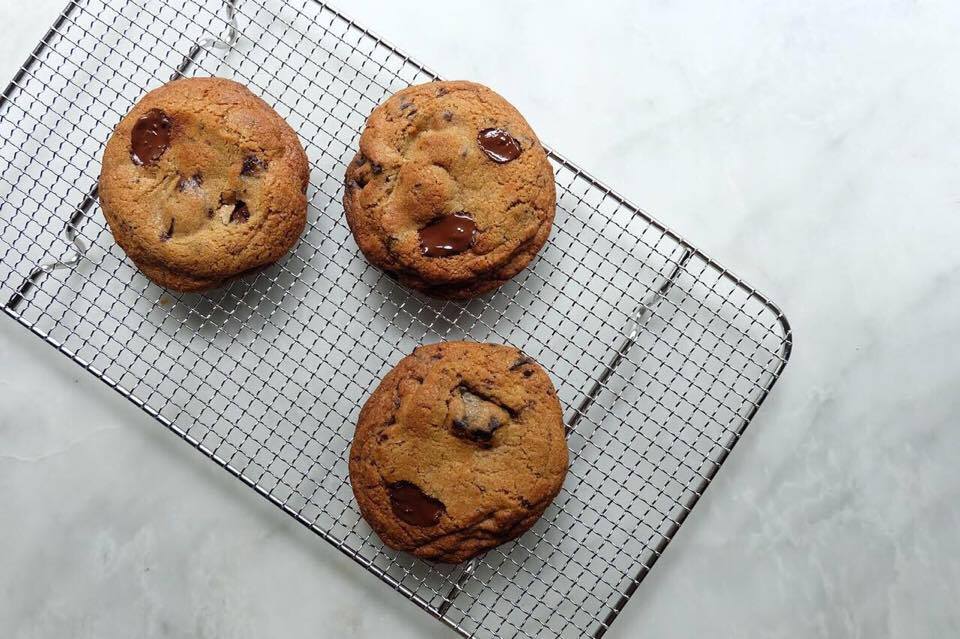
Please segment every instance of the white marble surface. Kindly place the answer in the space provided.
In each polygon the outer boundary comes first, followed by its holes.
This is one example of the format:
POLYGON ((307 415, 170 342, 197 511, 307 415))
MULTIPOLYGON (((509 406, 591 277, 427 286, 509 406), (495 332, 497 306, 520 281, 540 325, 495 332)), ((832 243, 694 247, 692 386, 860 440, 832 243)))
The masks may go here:
MULTIPOLYGON (((960 38, 960 3, 887 0, 826 0, 815 2, 608 2, 589 11, 579 3, 489 1, 482 12, 460 2, 382 3, 354 0, 350 13, 446 76, 478 79, 496 87, 524 111, 543 137, 779 301, 794 325, 796 345, 787 373, 710 489, 608 637, 960 637, 960 418, 960 38)), ((142 413, 6 318, 0 326, 0 622, 4 637, 275 637, 296 635, 354 637, 449 637, 450 633, 177 440, 142 413)), ((6 81, 55 17, 62 0, 0 5, 0 79, 6 81)))

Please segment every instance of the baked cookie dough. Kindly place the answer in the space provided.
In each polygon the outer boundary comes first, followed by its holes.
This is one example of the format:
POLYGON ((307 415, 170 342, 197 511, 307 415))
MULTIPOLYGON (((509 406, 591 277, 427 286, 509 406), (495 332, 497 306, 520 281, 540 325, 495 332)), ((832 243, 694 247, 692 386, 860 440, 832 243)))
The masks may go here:
POLYGON ((145 275, 161 286, 178 291, 201 291, 217 287, 236 277, 265 268, 286 254, 299 238, 305 226, 309 172, 308 160, 296 134, 271 107, 238 82, 220 78, 209 77, 175 80, 146 94, 118 124, 105 149, 99 184, 100 207, 118 244, 145 275))
POLYGON ((388 373, 361 410, 350 452, 349 465, 351 483, 362 515, 386 545, 428 559, 459 563, 522 534, 536 522, 559 492, 567 472, 568 452, 561 409, 553 384, 541 366, 515 348, 502 345, 465 342, 446 342, 419 347, 388 373))
POLYGON ((555 210, 556 193, 552 166, 531 127, 513 106, 487 87, 463 80, 415 85, 396 93, 373 111, 360 138, 359 150, 345 172, 344 207, 347 221, 362 252, 372 262, 405 285, 440 299, 467 299, 498 288, 525 268, 542 248, 551 231, 555 210))

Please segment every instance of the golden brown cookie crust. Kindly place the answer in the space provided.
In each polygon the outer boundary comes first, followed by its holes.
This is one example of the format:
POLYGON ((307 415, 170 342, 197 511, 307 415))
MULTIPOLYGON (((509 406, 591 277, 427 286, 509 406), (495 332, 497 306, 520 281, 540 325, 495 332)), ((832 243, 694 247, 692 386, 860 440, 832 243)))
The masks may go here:
POLYGON ((532 128, 512 105, 487 87, 467 81, 444 81, 412 86, 398 92, 373 111, 360 138, 359 151, 346 169, 344 200, 346 218, 362 252, 372 262, 405 284, 437 298, 467 299, 499 287, 526 267, 547 241, 554 217, 556 197, 553 170, 532 128), (423 256, 418 231, 443 215, 467 212, 478 226, 475 243, 465 252, 444 257, 423 256), (492 160, 478 145, 478 133, 489 128, 505 130, 520 144, 522 150, 516 159, 503 163, 492 160))
POLYGON ((155 283, 177 291, 199 291, 214 288, 238 276, 264 268, 278 260, 295 244, 305 227, 309 170, 307 157, 294 130, 268 105, 242 85, 230 80, 214 77, 179 79, 148 92, 119 123, 105 148, 98 193, 104 215, 118 244, 138 267, 155 283), (158 108, 171 122, 169 145, 155 162, 137 163, 132 156, 131 135, 139 119, 158 108))
POLYGON ((350 453, 350 479, 361 513, 386 545, 432 560, 459 563, 516 537, 531 527, 558 494, 568 467, 568 452, 561 409, 553 384, 542 367, 514 347, 484 343, 448 342, 419 347, 387 374, 361 411, 350 453), (402 520, 391 501, 391 487, 411 484, 441 505, 435 525, 414 525, 402 520))

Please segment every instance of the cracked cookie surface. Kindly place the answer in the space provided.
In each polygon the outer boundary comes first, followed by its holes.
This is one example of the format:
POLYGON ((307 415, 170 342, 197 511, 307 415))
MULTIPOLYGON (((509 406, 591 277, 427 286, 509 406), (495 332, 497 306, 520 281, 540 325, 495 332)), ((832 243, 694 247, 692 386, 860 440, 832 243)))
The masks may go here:
POLYGON ((542 248, 549 235, 554 218, 556 195, 553 170, 542 147, 530 126, 513 106, 486 86, 464 81, 440 81, 404 88, 372 111, 360 139, 358 152, 345 171, 344 206, 347 221, 362 252, 372 262, 405 285, 438 298, 467 299, 495 289, 523 270, 542 248))
POLYGON ((518 536, 533 525, 559 492, 567 472, 568 452, 561 409, 554 386, 542 367, 514 347, 485 343, 447 342, 419 347, 388 373, 361 410, 350 452, 349 465, 351 484, 362 514, 386 545, 429 559, 454 563, 463 561, 518 536))
POLYGON ((161 286, 178 291, 200 291, 215 288, 236 277, 270 266, 289 251, 299 238, 305 226, 309 175, 308 159, 294 130, 266 103, 239 83, 219 77, 179 79, 148 92, 118 124, 105 148, 99 186, 101 209, 118 244, 145 275, 161 286))

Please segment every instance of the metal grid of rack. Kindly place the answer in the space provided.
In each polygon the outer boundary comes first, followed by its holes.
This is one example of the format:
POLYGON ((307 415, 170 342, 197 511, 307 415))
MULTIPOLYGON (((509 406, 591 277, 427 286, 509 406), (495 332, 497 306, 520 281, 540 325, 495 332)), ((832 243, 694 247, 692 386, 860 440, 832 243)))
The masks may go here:
POLYGON ((5 312, 163 423, 179 436, 425 610, 467 637, 601 637, 670 541, 777 380, 790 356, 791 336, 785 317, 770 301, 668 229, 556 153, 550 153, 557 179, 558 207, 554 234, 533 265, 496 293, 465 303, 437 302, 406 291, 362 259, 343 219, 340 198, 343 169, 352 156, 366 115, 391 92, 437 76, 335 10, 314 0, 128 0, 72 0, 3 94, 0 110, 0 291, 5 312), (540 361, 552 375, 565 410, 572 464, 564 489, 539 523, 520 539, 459 567, 430 564, 385 548, 359 516, 350 490, 346 461, 355 419, 368 393, 387 370, 417 345, 447 338, 513 343, 540 361), (146 90, 179 75, 222 75, 240 80, 269 102, 298 131, 313 165, 306 234, 290 256, 266 271, 204 296, 171 294, 146 281, 117 248, 98 209, 95 187, 103 145, 117 122, 146 90))

